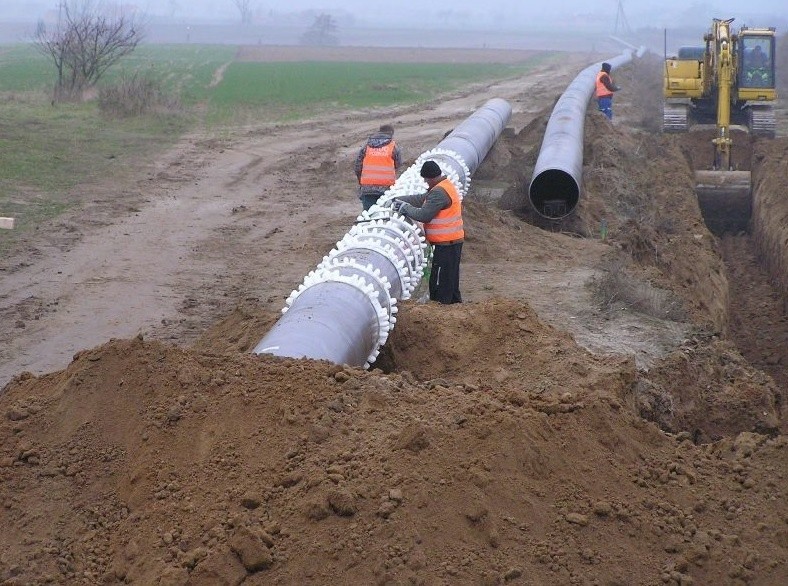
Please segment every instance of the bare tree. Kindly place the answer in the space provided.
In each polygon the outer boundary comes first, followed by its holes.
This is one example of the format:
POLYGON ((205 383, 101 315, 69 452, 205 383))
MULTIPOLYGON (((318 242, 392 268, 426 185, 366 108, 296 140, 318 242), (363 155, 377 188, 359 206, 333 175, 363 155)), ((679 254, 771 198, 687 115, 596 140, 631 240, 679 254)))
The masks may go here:
POLYGON ((240 13, 241 23, 245 25, 252 23, 252 0, 233 0, 234 4, 240 13))
POLYGON ((50 30, 43 21, 38 22, 34 40, 38 49, 54 63, 57 75, 53 98, 55 102, 78 99, 86 89, 93 87, 112 65, 135 49, 142 39, 142 32, 133 14, 118 10, 110 11, 90 0, 60 0, 58 7, 58 18, 50 30))
POLYGON ((301 37, 301 45, 328 46, 338 45, 338 38, 335 34, 337 26, 333 18, 330 14, 322 13, 316 16, 311 26, 301 37))

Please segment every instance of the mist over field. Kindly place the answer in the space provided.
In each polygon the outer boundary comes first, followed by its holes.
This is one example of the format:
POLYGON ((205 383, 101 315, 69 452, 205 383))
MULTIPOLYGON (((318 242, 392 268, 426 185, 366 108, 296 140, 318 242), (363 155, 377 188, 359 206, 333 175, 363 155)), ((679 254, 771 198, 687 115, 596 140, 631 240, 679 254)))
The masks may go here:
MULTIPOLYGON (((347 46, 392 46, 570 50, 606 50, 604 39, 612 34, 661 52, 667 36, 668 50, 700 38, 713 18, 736 18, 736 26, 775 26, 780 34, 788 30, 788 15, 783 0, 754 0, 745 4, 732 0, 660 1, 605 0, 596 4, 577 0, 554 0, 537 6, 517 0, 438 0, 428 3, 418 0, 402 0, 390 3, 372 3, 361 0, 208 0, 139 0, 133 3, 116 3, 136 11, 146 22, 146 43, 205 43, 289 45, 299 43, 304 32, 320 14, 329 14, 336 27, 337 44, 347 46), (242 25, 239 5, 248 7, 248 21, 242 25)), ((53 22, 59 0, 3 0, 0 15, 0 44, 28 41, 38 21, 53 22)), ((115 0, 87 0, 95 4, 114 5, 115 0)))
MULTIPOLYGON (((554 0, 537 6, 517 0, 438 0, 428 3, 417 0, 402 0, 390 3, 371 3, 361 0, 289 0, 285 3, 273 0, 141 0, 131 3, 108 0, 89 0, 96 4, 112 5, 116 4, 134 8, 156 20, 228 22, 239 19, 239 5, 246 5, 253 16, 253 21, 259 23, 274 19, 296 18, 306 12, 322 12, 331 14, 338 19, 361 26, 405 26, 415 28, 433 28, 450 25, 455 28, 485 28, 502 29, 525 28, 544 23, 589 25, 593 23, 603 25, 627 24, 633 28, 699 23, 704 24, 713 17, 724 18, 734 17, 741 23, 759 25, 787 19, 784 0, 756 0, 746 3, 730 0, 706 0, 686 2, 681 0, 638 2, 623 0, 607 0, 597 3, 589 3, 582 0, 554 0)), ((3 0, 1 20, 36 20, 44 17, 58 6, 58 0, 3 0)))

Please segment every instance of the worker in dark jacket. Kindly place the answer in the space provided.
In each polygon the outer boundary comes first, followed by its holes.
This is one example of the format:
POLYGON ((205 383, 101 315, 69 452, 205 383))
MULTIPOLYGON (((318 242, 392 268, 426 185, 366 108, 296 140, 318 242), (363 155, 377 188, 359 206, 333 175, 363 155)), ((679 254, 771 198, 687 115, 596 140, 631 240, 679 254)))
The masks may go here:
POLYGON ((604 113, 607 118, 612 120, 613 116, 612 107, 613 93, 620 90, 620 89, 613 81, 610 75, 611 69, 611 65, 608 62, 602 63, 601 69, 598 73, 596 78, 595 91, 599 110, 604 113))
POLYGON ((396 177, 396 169, 402 165, 402 157, 400 149, 393 139, 394 129, 391 125, 382 125, 378 132, 369 137, 364 145, 360 148, 355 161, 354 170, 359 182, 359 195, 364 210, 368 210, 389 187, 395 183, 396 177))
POLYGON ((459 285, 461 255, 464 238, 461 197, 456 187, 442 172, 438 164, 432 160, 428 160, 421 166, 420 175, 427 182, 428 190, 426 194, 404 196, 395 200, 393 204, 394 210, 405 216, 422 223, 427 240, 433 247, 433 255, 429 285, 430 299, 445 304, 462 303, 459 285))

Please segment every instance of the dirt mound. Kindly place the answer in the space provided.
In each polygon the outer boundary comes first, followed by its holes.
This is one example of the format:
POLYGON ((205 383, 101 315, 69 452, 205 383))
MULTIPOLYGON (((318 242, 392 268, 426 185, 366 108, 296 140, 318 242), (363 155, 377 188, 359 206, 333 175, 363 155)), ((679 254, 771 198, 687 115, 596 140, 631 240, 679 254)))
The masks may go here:
POLYGON ((779 481, 788 471, 785 439, 749 434, 698 448, 684 435, 668 436, 623 407, 634 375, 630 360, 601 360, 576 347, 567 336, 539 322, 528 306, 502 300, 457 307, 443 317, 421 305, 406 312, 392 349, 392 360, 407 360, 412 373, 386 374, 316 362, 234 354, 210 355, 141 340, 115 341, 78 355, 67 370, 42 377, 18 376, 5 390, 6 413, 0 428, 4 526, 0 575, 8 584, 61 583, 227 584, 320 583, 419 583, 437 580, 459 583, 633 583, 722 583, 734 578, 761 584, 777 583, 785 571, 786 509, 779 481), (417 330, 435 332, 433 346, 410 336, 417 330), (484 361, 494 347, 497 360, 484 361))

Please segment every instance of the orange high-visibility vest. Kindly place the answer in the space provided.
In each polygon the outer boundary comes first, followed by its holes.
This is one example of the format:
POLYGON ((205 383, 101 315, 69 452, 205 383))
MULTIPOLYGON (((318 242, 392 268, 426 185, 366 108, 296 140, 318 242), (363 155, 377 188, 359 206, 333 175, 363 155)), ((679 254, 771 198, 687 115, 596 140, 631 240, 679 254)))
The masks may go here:
POLYGON ((362 164, 362 170, 359 182, 362 185, 389 186, 394 184, 396 179, 394 159, 393 154, 395 146, 395 142, 393 140, 386 145, 381 147, 367 146, 362 164))
POLYGON ((456 241, 464 239, 464 232, 461 205, 461 200, 458 192, 454 185, 447 178, 436 185, 444 189, 451 199, 451 206, 441 210, 430 222, 424 224, 424 228, 427 239, 431 244, 438 244, 456 241))
POLYGON ((596 78, 596 87, 595 89, 597 98, 602 97, 606 97, 614 95, 604 84, 602 81, 603 76, 607 76, 610 81, 609 74, 603 71, 599 71, 596 78))

